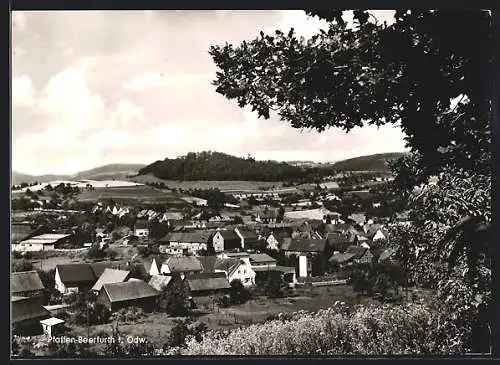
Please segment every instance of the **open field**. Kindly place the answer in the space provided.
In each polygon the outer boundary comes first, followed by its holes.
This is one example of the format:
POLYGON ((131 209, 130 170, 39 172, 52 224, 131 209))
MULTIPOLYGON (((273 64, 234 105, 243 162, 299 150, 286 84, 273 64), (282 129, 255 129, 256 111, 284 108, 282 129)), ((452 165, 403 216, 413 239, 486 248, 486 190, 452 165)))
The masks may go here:
POLYGON ((80 193, 77 198, 81 201, 96 201, 102 199, 112 199, 118 202, 122 202, 125 204, 129 203, 160 204, 186 204, 186 202, 173 193, 165 190, 158 189, 148 186, 135 186, 131 187, 119 187, 97 188, 93 190, 85 190, 80 193))
POLYGON ((204 181, 200 180, 188 181, 166 180, 159 179, 151 175, 143 175, 135 177, 129 178, 130 181, 141 183, 153 183, 151 182, 160 183, 162 182, 170 188, 182 189, 186 190, 193 189, 204 189, 217 188, 222 191, 231 190, 236 190, 240 191, 251 190, 251 191, 258 190, 260 187, 268 189, 274 187, 278 188, 282 186, 283 182, 276 181, 274 182, 250 181, 204 181))
MULTIPOLYGON (((256 297, 243 304, 230 307, 225 309, 216 307, 210 311, 200 311, 194 314, 196 321, 205 323, 211 329, 229 329, 266 321, 271 316, 275 316, 280 313, 295 312, 301 310, 314 311, 331 307, 336 300, 354 304, 361 303, 366 304, 378 302, 368 297, 358 297, 348 285, 329 287, 302 287, 297 289, 295 297, 272 299, 265 297, 256 297)), ((131 323, 118 323, 121 335, 146 338, 156 346, 160 347, 164 345, 174 325, 175 318, 163 313, 146 313, 144 317, 131 323)), ((90 336, 98 334, 102 331, 111 332, 112 325, 110 323, 90 327, 90 336)), ((88 328, 84 327, 75 327, 75 332, 80 335, 87 335, 88 328)))

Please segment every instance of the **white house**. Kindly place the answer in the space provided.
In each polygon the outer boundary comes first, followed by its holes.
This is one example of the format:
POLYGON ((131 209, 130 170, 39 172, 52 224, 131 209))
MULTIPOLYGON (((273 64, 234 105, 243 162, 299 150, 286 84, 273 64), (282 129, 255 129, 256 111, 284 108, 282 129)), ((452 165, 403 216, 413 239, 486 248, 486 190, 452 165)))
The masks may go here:
POLYGON ((255 285, 255 281, 256 273, 248 263, 242 260, 234 258, 230 258, 224 259, 218 258, 214 266, 214 272, 224 272, 226 275, 230 283, 234 280, 239 280, 243 285, 247 287, 255 285))
POLYGON ((225 250, 230 250, 237 249, 241 248, 241 240, 235 231, 231 230, 219 230, 213 235, 212 241, 215 252, 221 252, 225 250))
POLYGON ((373 241, 380 240, 384 240, 386 238, 382 231, 381 230, 377 230, 377 232, 375 234, 372 238, 373 241))
POLYGON ((55 250, 56 245, 64 243, 68 241, 71 236, 70 234, 41 234, 43 235, 36 236, 20 242, 17 244, 12 244, 12 250, 15 251, 27 252, 40 251, 55 250))
POLYGON ((149 228, 148 221, 146 220, 138 220, 135 225, 134 228, 134 235, 140 238, 147 238, 149 235, 149 228))

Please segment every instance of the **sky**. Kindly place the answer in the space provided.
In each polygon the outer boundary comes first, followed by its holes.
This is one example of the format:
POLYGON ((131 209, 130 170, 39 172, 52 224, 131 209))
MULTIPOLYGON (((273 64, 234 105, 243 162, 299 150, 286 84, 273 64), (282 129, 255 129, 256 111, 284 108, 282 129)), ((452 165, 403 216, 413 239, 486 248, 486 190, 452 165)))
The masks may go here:
MULTIPOLYGON (((260 119, 248 109, 240 109, 235 102, 217 93, 211 84, 217 69, 208 52, 210 46, 227 42, 236 44, 256 37, 260 31, 270 32, 276 29, 289 30, 292 26, 299 35, 309 37, 328 24, 317 18, 307 17, 303 11, 102 11, 12 12, 12 168, 16 171, 35 175, 48 174, 70 174, 110 163, 149 163, 194 152, 212 150, 239 156, 250 155, 257 159, 333 161, 375 153, 405 151, 404 135, 399 128, 392 126, 357 128, 348 133, 334 128, 322 133, 296 130, 273 114, 269 120, 260 119)), ((393 11, 374 11, 378 19, 391 22, 393 11)), ((352 14, 346 13, 346 20, 352 19, 352 14)))

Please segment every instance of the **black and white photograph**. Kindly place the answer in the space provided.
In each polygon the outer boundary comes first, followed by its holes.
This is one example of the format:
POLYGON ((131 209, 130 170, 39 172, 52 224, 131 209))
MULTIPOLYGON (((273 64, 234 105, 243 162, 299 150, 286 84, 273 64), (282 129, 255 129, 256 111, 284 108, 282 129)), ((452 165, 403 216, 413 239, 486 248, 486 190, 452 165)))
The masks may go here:
POLYGON ((10 319, 10 359, 43 358, 163 358, 185 356, 348 357, 492 356, 493 350, 491 155, 493 44, 493 12, 487 9, 443 9, 203 10, 95 10, 11 11, 10 319))

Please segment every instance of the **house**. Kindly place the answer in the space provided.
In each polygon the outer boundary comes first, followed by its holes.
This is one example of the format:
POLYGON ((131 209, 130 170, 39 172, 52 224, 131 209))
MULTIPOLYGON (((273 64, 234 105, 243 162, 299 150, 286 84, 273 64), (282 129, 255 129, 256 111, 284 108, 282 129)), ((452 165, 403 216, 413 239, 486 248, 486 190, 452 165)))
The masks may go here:
POLYGON ((232 258, 237 259, 242 261, 247 265, 251 266, 250 261, 250 254, 246 252, 224 252, 218 255, 219 258, 232 258))
POLYGON ((72 235, 68 234, 58 234, 50 233, 48 234, 44 234, 32 237, 26 240, 22 241, 17 244, 12 244, 12 250, 17 251, 28 252, 53 250, 57 248, 62 245, 69 243, 72 235))
POLYGON ((249 249, 257 249, 261 247, 262 243, 260 239, 259 240, 259 235, 254 231, 253 231, 246 229, 239 227, 241 228, 235 228, 235 230, 236 234, 240 237, 241 245, 242 249, 246 250, 249 249))
POLYGON ((122 308, 133 306, 140 307, 146 310, 150 310, 154 308, 156 301, 160 294, 157 290, 152 287, 142 280, 135 279, 124 282, 104 284, 97 298, 97 302, 105 306, 112 312, 116 311, 122 308))
POLYGON ((185 256, 181 257, 170 257, 162 264, 160 273, 170 275, 176 273, 180 274, 182 278, 189 275, 202 272, 203 268, 200 262, 196 257, 190 256, 185 256))
POLYGON ((280 273, 282 278, 290 287, 294 287, 297 282, 296 271, 295 267, 277 266, 271 267, 254 267, 253 269, 256 274, 256 280, 262 281, 267 279, 270 273, 280 273))
POLYGON ((283 243, 285 238, 288 238, 289 236, 287 233, 283 232, 272 232, 267 238, 266 240, 267 244, 266 248, 273 250, 279 250, 279 249, 283 243))
POLYGON ((96 277, 94 272, 89 264, 79 263, 70 264, 57 265, 55 269, 55 288, 62 294, 68 294, 72 292, 77 292, 91 288, 96 281, 96 277))
POLYGON ((160 275, 162 266, 164 262, 165 262, 167 258, 163 256, 157 255, 152 257, 148 272, 150 276, 160 275))
POLYGON ((161 292, 166 289, 169 285, 172 279, 172 277, 171 276, 161 275, 153 275, 150 280, 148 284, 155 289, 160 292, 161 292))
POLYGON ((234 258, 218 258, 214 265, 214 272, 224 272, 227 278, 230 283, 234 280, 238 280, 245 286, 251 286, 255 284, 255 272, 248 263, 240 259, 234 258))
POLYGON ((102 274, 98 279, 94 285, 91 290, 97 293, 99 292, 104 284, 113 283, 124 282, 128 280, 130 276, 130 271, 112 269, 106 268, 102 274))
POLYGON ((264 267, 268 268, 272 267, 276 267, 277 260, 267 254, 263 253, 259 253, 257 254, 250 254, 249 258, 252 269, 253 269, 257 267, 264 267))
POLYGON ((186 278, 187 283, 191 296, 196 297, 204 296, 208 296, 221 293, 228 293, 231 286, 229 281, 224 272, 215 272, 211 273, 202 273, 194 274, 186 278))
POLYGON ((135 224, 134 227, 134 235, 140 238, 148 238, 149 236, 149 224, 148 220, 142 219, 138 219, 135 224))
POLYGON ((206 251, 208 247, 208 243, 212 235, 210 231, 197 231, 195 232, 173 232, 169 233, 158 241, 160 248, 160 252, 162 252, 174 255, 181 256, 187 254, 196 254, 202 250, 206 251))
POLYGON ((299 275, 303 277, 314 274, 314 275, 323 273, 323 272, 326 267, 326 260, 331 251, 327 244, 327 239, 318 239, 303 238, 297 239, 286 240, 280 249, 284 252, 286 257, 289 257, 293 255, 298 256, 299 260, 299 275))
POLYGON ((64 332, 65 328, 65 321, 61 319, 53 317, 46 319, 40 321, 42 328, 43 333, 47 336, 50 337, 62 334, 64 332))
POLYGON ((43 297, 23 297, 11 296, 11 321, 13 334, 28 336, 42 333, 42 329, 40 321, 44 319, 50 318, 50 312, 43 307, 43 297))
POLYGON ((257 211, 255 220, 258 222, 267 224, 272 223, 276 223, 278 215, 278 210, 276 209, 268 209, 267 207, 264 209, 260 209, 262 210, 257 211))
POLYGON ((39 296, 43 296, 45 288, 39 276, 37 271, 26 271, 24 272, 17 272, 11 273, 11 294, 14 296, 24 297, 39 296))
POLYGON ((218 230, 214 235, 212 239, 213 245, 215 252, 219 252, 240 249, 241 247, 241 239, 234 230, 218 230))
POLYGON ((298 255, 305 253, 319 254, 323 254, 327 247, 327 240, 323 239, 292 239, 288 240, 285 240, 282 246, 281 245, 281 250, 284 251, 287 258, 293 254, 298 255))

